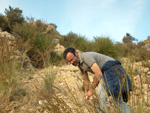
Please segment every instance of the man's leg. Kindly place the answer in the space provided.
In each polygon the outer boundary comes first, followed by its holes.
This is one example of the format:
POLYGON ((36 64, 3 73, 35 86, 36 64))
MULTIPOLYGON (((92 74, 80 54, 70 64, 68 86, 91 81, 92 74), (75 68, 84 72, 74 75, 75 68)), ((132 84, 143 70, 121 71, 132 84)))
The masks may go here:
POLYGON ((101 80, 99 84, 97 89, 96 94, 99 100, 99 103, 95 105, 97 110, 99 113, 104 113, 102 112, 101 111, 101 110, 105 112, 106 113, 107 113, 107 105, 106 107, 107 101, 107 96, 106 92, 104 88, 103 81, 101 80))
POLYGON ((117 95, 115 95, 114 98, 115 104, 116 102, 117 107, 120 112, 121 113, 130 113, 130 109, 129 108, 123 100, 121 96, 117 95))
MULTIPOLYGON (((107 113, 107 104, 106 106, 107 102, 107 94, 104 88, 104 87, 102 79, 98 86, 96 93, 99 100, 99 103, 95 105, 97 110, 99 113, 103 113, 103 112, 107 113)), ((121 96, 117 95, 111 97, 113 97, 113 103, 115 107, 116 105, 116 107, 119 111, 121 113, 130 113, 130 109, 129 108, 123 100, 121 96)))

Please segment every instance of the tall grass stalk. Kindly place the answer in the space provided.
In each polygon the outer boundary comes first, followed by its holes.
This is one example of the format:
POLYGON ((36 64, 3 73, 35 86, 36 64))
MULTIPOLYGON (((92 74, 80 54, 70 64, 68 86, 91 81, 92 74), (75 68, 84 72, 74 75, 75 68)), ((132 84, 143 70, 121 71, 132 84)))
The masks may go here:
POLYGON ((18 84, 18 81, 17 81, 19 78, 17 71, 17 67, 16 62, 11 60, 11 57, 13 53, 16 49, 10 46, 9 45, 8 41, 6 37, 0 37, 0 111, 7 112, 4 110, 8 109, 6 110, 10 109, 6 107, 7 106, 9 106, 10 100, 11 102, 11 98, 13 95, 13 93, 16 88, 18 84))
MULTIPOLYGON (((26 73, 23 68, 24 64, 24 60, 22 59, 24 55, 27 50, 24 50, 24 52, 19 54, 21 56, 15 56, 16 52, 18 52, 18 45, 10 46, 10 42, 9 44, 7 37, 0 37, 0 112, 4 113, 12 111, 17 112, 23 111, 22 107, 25 106, 30 103, 31 99, 26 99, 30 97, 30 92, 29 95, 24 87, 25 84, 23 80, 26 78, 25 73, 26 73)), ((35 98, 33 97, 32 97, 33 99, 35 98)), ((26 111, 25 109, 24 111, 26 111)))
POLYGON ((130 100, 129 98, 128 104, 130 107, 132 112, 142 113, 146 113, 150 110, 148 110, 149 105, 148 104, 150 100, 149 101, 150 95, 148 95, 150 88, 149 86, 145 88, 145 86, 149 85, 148 81, 147 77, 148 78, 147 74, 143 72, 145 71, 143 70, 141 70, 141 71, 137 73, 136 71, 138 71, 134 68, 137 68, 133 65, 135 65, 134 62, 135 64, 135 59, 133 56, 128 59, 132 59, 131 60, 127 60, 126 62, 123 62, 127 65, 124 65, 125 70, 126 70, 130 77, 132 82, 133 87, 132 91, 130 95, 130 100), (143 82, 143 79, 146 79, 146 81, 144 80, 143 82), (137 82, 138 80, 138 84, 137 82))

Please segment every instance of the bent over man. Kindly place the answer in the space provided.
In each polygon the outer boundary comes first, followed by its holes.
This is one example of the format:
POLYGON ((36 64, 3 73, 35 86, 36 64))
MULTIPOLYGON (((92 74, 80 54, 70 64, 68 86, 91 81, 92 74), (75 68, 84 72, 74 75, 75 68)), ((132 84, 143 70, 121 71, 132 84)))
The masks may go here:
MULTIPOLYGON (((124 102, 128 102, 128 94, 132 89, 131 81, 130 81, 129 77, 121 65, 120 61, 118 61, 110 57, 99 53, 93 52, 89 52, 77 53, 75 49, 73 48, 68 48, 64 51, 63 55, 64 59, 65 59, 73 65, 76 66, 78 66, 80 70, 83 75, 84 87, 84 93, 87 99, 88 99, 94 94, 96 86, 97 88, 97 95, 99 96, 100 104, 99 106, 106 112, 107 112, 106 101, 107 103, 107 98, 108 96, 112 96, 116 103, 120 112, 123 112, 130 113, 130 111, 128 107, 124 102), (93 81, 91 85, 88 77, 88 73, 86 72, 90 72, 94 74, 93 81), (124 101, 123 103, 122 100, 124 101)), ((102 112, 100 111, 99 111, 100 113, 102 112)))

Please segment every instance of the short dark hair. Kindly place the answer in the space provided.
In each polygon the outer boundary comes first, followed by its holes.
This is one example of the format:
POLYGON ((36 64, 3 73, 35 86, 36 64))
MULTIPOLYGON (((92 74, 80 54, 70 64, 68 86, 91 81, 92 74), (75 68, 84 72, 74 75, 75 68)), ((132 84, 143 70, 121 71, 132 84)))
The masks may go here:
POLYGON ((75 55, 76 50, 73 48, 72 47, 65 49, 65 51, 63 52, 63 56, 64 60, 66 57, 68 52, 70 52, 74 54, 75 55))

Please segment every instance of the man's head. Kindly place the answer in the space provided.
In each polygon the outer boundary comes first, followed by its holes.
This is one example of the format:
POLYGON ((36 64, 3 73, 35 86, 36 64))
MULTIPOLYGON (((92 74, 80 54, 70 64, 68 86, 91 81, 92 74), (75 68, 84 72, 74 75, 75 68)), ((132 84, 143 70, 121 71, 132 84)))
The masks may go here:
POLYGON ((64 51, 63 55, 64 59, 65 59, 73 65, 76 66, 79 64, 79 60, 78 55, 74 48, 68 48, 64 51))

